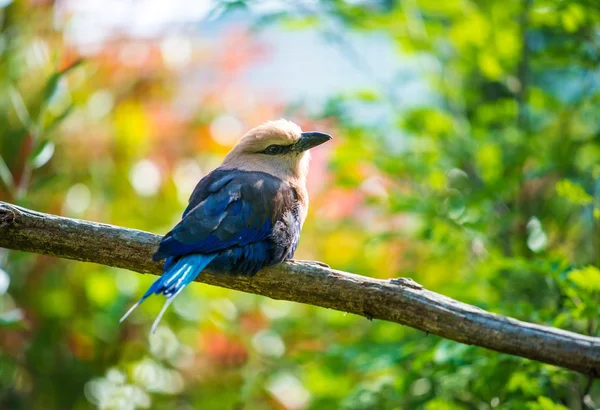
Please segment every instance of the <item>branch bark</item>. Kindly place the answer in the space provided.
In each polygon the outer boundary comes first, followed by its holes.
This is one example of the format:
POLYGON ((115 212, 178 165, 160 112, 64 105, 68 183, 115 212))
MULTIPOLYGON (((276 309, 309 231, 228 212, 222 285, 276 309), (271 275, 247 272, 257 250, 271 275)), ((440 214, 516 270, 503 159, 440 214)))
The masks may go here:
MULTIPOLYGON (((364 316, 370 319, 381 319, 405 325, 452 340, 534 360, 576 371, 592 377, 600 376, 600 339, 558 329, 529 323, 487 312, 425 289, 408 278, 380 280, 331 269, 309 262, 288 262, 263 269, 254 278, 234 277, 207 270, 196 279, 204 283, 280 299, 309 304, 364 316)), ((152 262, 151 257, 161 238, 151 233, 109 225, 49 215, 0 202, 0 247, 107 265, 157 275, 162 273, 161 264, 152 262)))

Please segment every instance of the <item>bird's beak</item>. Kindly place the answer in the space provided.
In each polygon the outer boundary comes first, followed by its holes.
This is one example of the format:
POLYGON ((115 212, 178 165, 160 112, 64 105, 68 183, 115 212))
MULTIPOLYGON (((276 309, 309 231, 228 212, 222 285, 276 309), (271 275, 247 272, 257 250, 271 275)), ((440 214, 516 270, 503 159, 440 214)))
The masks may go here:
POLYGON ((294 144, 294 150, 297 152, 302 152, 322 144, 332 139, 332 137, 326 133, 316 132, 303 132, 300 139, 294 144))

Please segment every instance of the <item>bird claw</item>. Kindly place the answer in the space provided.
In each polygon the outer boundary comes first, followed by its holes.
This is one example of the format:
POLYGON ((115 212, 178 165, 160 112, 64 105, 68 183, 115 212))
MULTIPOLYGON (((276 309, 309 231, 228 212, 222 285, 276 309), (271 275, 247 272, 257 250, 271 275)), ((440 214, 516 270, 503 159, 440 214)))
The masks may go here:
POLYGON ((317 261, 307 260, 303 260, 291 259, 287 261, 290 263, 299 263, 304 264, 315 265, 326 268, 330 268, 331 267, 327 264, 323 262, 317 261))

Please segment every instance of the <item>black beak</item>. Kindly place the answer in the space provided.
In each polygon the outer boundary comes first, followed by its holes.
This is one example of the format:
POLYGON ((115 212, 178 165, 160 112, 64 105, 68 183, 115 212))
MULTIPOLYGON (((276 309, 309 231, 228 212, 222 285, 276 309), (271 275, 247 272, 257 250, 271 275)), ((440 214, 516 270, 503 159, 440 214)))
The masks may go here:
POLYGON ((303 132, 300 139, 294 145, 294 150, 298 152, 302 152, 322 144, 332 139, 332 137, 326 133, 316 132, 303 132))

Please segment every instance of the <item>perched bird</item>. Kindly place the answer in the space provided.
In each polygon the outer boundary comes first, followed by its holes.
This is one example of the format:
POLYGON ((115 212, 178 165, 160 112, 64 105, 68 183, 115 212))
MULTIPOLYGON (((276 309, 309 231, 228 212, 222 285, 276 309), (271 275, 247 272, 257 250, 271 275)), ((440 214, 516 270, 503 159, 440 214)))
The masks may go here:
POLYGON ((319 132, 302 132, 299 126, 289 121, 283 119, 265 123, 251 130, 243 136, 227 155, 222 164, 199 181, 192 194, 180 221, 170 232, 165 235, 153 257, 155 261, 165 259, 163 275, 157 279, 141 298, 122 318, 121 322, 151 294, 163 294, 167 299, 152 327, 153 334, 167 308, 179 293, 207 267, 220 271, 241 275, 253 275, 264 266, 273 265, 292 258, 298 244, 301 229, 306 216, 309 202, 306 187, 306 179, 310 157, 308 150, 331 139, 330 135, 319 132))

